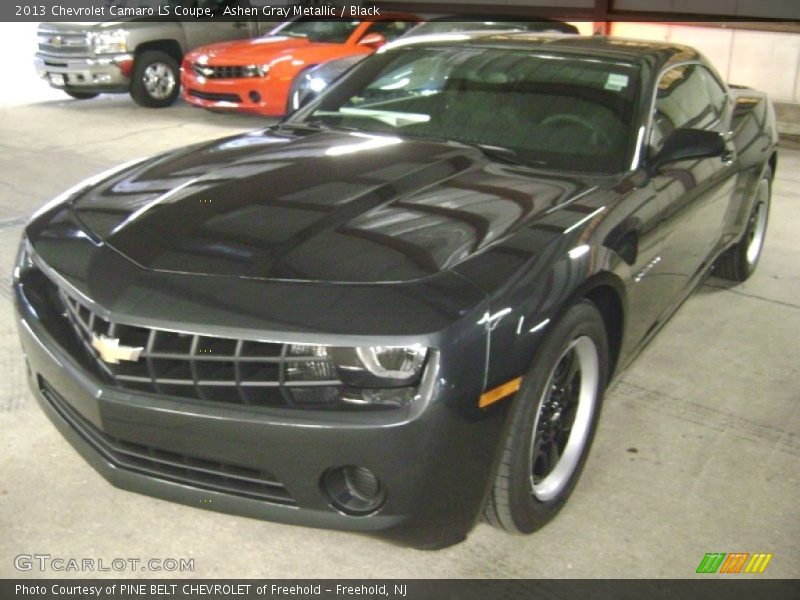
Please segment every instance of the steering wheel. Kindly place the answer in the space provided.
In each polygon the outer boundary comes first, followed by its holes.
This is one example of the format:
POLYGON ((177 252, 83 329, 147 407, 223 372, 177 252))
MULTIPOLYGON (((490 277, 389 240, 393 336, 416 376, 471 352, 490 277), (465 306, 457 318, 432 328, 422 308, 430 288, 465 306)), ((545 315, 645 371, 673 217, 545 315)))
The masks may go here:
POLYGON ((548 117, 540 122, 540 126, 557 126, 565 124, 577 125, 590 131, 590 143, 596 146, 602 144, 608 147, 613 147, 613 141, 607 132, 600 128, 594 123, 582 117, 572 114, 556 114, 548 117))

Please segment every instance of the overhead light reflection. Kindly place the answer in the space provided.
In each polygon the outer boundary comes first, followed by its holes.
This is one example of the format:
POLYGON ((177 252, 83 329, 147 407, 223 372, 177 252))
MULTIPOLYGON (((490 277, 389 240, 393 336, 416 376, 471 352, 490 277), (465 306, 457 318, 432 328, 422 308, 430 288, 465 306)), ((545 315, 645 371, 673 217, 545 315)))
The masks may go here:
POLYGON ((585 245, 578 246, 574 248, 568 252, 569 257, 574 260, 579 258, 583 256, 588 253, 591 249, 589 245, 585 245))
POLYGON ((364 142, 334 146, 326 150, 325 155, 335 157, 361 152, 378 149, 402 143, 401 139, 396 137, 370 136, 363 134, 352 133, 352 137, 357 137, 366 138, 364 142))

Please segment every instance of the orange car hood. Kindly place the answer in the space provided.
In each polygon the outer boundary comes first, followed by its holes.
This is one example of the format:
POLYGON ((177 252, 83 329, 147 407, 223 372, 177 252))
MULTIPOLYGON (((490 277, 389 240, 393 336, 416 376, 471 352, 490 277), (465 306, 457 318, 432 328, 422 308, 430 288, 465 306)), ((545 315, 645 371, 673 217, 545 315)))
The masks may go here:
POLYGON ((210 64, 227 64, 260 63, 271 58, 275 54, 288 50, 299 48, 307 48, 313 46, 327 46, 331 44, 313 44, 306 38, 279 36, 264 36, 255 40, 227 42, 208 46, 192 52, 189 56, 191 60, 195 61, 202 55, 207 57, 210 64))

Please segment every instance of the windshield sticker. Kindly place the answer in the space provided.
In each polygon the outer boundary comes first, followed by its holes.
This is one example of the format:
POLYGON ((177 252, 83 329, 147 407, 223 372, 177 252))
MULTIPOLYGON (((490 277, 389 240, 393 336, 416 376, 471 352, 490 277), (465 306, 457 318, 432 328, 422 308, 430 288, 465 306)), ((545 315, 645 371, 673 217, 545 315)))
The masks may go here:
POLYGON ((626 75, 613 73, 609 73, 605 86, 604 86, 606 90, 616 91, 620 91, 627 87, 629 82, 629 77, 626 75))

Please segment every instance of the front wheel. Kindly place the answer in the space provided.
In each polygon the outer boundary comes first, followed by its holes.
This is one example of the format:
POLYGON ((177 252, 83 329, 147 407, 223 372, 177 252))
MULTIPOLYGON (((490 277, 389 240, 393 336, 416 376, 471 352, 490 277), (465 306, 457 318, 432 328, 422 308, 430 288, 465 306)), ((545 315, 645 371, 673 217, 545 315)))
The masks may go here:
POLYGON ((136 103, 144 107, 159 108, 171 105, 176 100, 180 90, 180 75, 178 63, 167 53, 160 51, 145 51, 136 57, 130 85, 130 93, 136 103))
POLYGON ((598 419, 608 371, 608 342, 603 319, 595 305, 588 301, 580 301, 571 307, 552 328, 540 346, 511 408, 510 423, 504 442, 503 455, 484 514, 489 523, 514 533, 530 533, 542 527, 558 513, 574 488, 589 452, 598 419))
POLYGON ((714 274, 721 278, 739 282, 747 280, 755 271, 761 256, 765 240, 770 209, 771 199, 772 170, 767 166, 758 184, 755 201, 747 222, 747 227, 741 240, 735 245, 726 251, 717 261, 714 267, 714 274))

